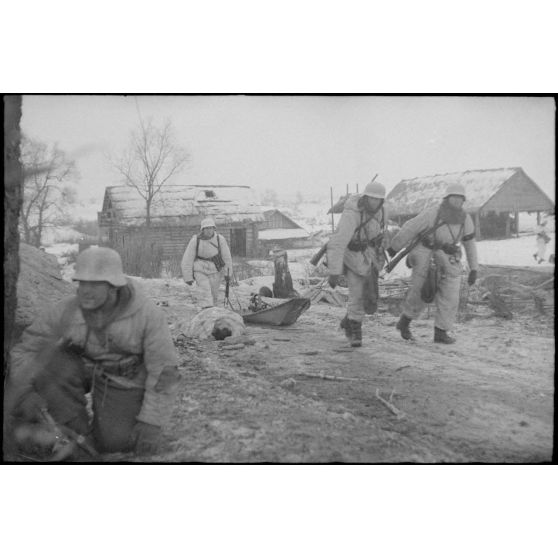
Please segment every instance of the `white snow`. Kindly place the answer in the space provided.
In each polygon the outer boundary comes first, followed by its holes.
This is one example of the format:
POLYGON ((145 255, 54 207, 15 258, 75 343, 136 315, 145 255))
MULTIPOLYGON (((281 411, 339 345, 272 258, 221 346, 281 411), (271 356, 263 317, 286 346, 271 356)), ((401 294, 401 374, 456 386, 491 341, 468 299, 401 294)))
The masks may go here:
POLYGON ((307 238, 309 235, 309 233, 303 229, 292 229, 281 228, 277 229, 270 229, 262 230, 258 232, 258 237, 262 240, 277 240, 284 239, 303 238, 307 238))
POLYGON ((46 227, 43 231, 41 238, 42 244, 44 246, 52 246, 64 243, 71 243, 80 240, 84 235, 69 226, 62 226, 58 227, 46 227))
POLYGON ((77 253, 79 249, 78 244, 66 243, 58 243, 53 245, 45 247, 45 252, 54 255, 58 258, 64 257, 71 253, 77 253))
MULTIPOLYGON (((528 235, 522 235, 518 238, 502 240, 487 240, 477 242, 477 248, 479 263, 486 265, 534 266, 537 266, 532 255, 537 251, 536 235, 530 234, 528 235)), ((546 262, 540 265, 548 265, 548 256, 555 253, 555 232, 548 235, 552 239, 547 245, 545 257, 546 262)))
MULTIPOLYGON (((168 222, 185 216, 200 215, 212 216, 218 224, 240 221, 258 222, 264 220, 260 208, 256 202, 252 189, 246 186, 192 186, 168 185, 158 193, 153 200, 151 207, 151 217, 154 222, 161 221, 168 222)), ((113 210, 116 214, 120 222, 127 224, 139 223, 145 220, 145 201, 135 188, 126 186, 110 186, 107 190, 111 200, 113 210)))

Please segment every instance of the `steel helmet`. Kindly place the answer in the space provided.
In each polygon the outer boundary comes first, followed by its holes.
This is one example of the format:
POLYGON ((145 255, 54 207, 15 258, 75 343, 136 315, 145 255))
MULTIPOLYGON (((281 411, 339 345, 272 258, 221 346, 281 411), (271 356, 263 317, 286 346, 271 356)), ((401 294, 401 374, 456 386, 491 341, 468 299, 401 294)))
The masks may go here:
POLYGON ((216 228, 216 226, 214 221, 212 218, 208 217, 209 218, 205 218, 201 221, 200 230, 204 228, 212 227, 216 228))
POLYGON ((385 199, 386 195, 386 189, 384 185, 379 182, 373 181, 364 188, 363 195, 371 197, 381 199, 385 199))
POLYGON ((126 285, 127 281, 123 271, 122 261, 120 255, 115 250, 105 247, 90 247, 79 254, 76 260, 75 271, 73 280, 78 281, 105 281, 116 287, 120 287, 126 285))
POLYGON ((466 196, 464 187, 460 184, 456 183, 453 183, 448 185, 447 190, 446 188, 445 198, 452 195, 456 195, 461 196, 466 200, 466 196))

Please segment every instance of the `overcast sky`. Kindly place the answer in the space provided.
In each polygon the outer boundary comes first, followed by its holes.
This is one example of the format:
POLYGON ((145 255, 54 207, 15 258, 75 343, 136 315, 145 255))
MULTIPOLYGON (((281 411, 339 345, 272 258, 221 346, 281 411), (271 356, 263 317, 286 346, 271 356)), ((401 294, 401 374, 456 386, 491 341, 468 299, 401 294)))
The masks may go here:
POLYGON ((119 154, 127 145, 130 131, 138 125, 138 107, 144 119, 152 117, 157 125, 169 118, 175 129, 177 142, 189 151, 191 159, 186 169, 171 182, 177 184, 216 184, 249 185, 262 194, 267 189, 276 190, 280 198, 293 198, 298 190, 308 199, 328 196, 332 186, 336 195, 343 194, 348 183, 354 191, 356 182, 361 189, 376 173, 389 190, 402 179, 433 174, 478 169, 520 166, 554 200, 555 130, 555 105, 551 97, 503 97, 245 96, 44 96, 24 96, 22 128, 30 137, 56 143, 76 159, 81 179, 75 184, 82 200, 101 199, 106 186, 121 183, 107 161, 106 153, 119 154))

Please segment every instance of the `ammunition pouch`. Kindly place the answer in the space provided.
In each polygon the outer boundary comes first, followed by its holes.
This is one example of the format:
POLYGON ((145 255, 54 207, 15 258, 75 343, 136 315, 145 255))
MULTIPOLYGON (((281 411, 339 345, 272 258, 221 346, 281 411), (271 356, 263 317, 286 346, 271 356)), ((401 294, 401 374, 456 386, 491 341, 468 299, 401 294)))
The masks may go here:
POLYGON ((218 272, 226 266, 225 262, 220 254, 221 253, 216 254, 216 255, 209 258, 205 258, 198 255, 196 259, 213 262, 216 268, 218 272))
POLYGON ((82 359, 87 370, 96 371, 110 375, 132 379, 136 377, 139 371, 139 367, 142 361, 140 357, 136 355, 130 355, 117 360, 94 360, 87 358, 82 359))
POLYGON ((453 257, 454 259, 458 261, 461 259, 462 253, 461 247, 457 244, 451 243, 437 243, 428 238, 424 238, 422 241, 422 245, 429 249, 434 250, 441 250, 448 255, 453 257))
POLYGON ((357 252, 364 252, 368 247, 377 248, 381 247, 383 240, 383 233, 373 239, 369 240, 361 240, 353 238, 346 247, 350 250, 357 252))
POLYGON ((437 290, 438 284, 438 269, 435 263, 431 260, 428 270, 427 275, 421 289, 421 299, 426 303, 431 303, 434 301, 437 290))

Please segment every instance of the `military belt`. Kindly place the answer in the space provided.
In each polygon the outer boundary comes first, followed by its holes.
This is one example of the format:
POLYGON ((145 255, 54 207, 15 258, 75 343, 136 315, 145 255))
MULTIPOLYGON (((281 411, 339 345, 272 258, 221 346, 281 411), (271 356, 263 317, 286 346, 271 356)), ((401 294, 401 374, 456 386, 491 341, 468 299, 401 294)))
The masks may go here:
POLYGON ((137 355, 130 355, 117 361, 97 360, 99 361, 83 357, 83 361, 87 369, 89 370, 127 378, 132 379, 138 374, 141 360, 137 355))

